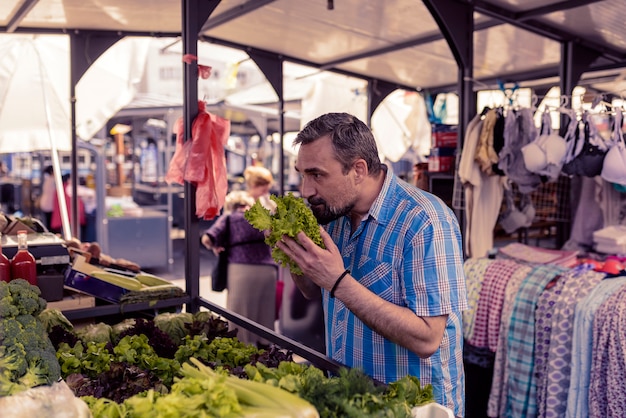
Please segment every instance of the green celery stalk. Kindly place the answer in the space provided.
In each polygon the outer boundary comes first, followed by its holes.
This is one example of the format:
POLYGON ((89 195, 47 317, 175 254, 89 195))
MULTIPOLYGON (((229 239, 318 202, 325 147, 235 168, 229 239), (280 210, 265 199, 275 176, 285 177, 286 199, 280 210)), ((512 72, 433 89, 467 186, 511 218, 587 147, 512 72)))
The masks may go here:
MULTIPOLYGON (((285 413, 295 418, 319 418, 319 414, 317 410, 311 403, 300 397, 284 390, 267 384, 238 378, 233 376, 225 376, 225 383, 235 391, 241 403, 252 406, 265 407, 284 410, 285 413)), ((200 371, 210 376, 218 375, 212 369, 206 366, 196 358, 190 358, 190 362, 194 364, 200 371)))

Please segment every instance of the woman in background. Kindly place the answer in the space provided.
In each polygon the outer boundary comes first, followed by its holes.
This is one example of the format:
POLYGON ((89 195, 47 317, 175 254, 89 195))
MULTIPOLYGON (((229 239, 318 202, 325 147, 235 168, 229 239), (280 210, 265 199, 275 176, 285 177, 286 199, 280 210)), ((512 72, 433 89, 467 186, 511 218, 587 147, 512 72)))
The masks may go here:
POLYGON ((42 190, 39 203, 40 210, 44 216, 44 224, 47 229, 51 231, 51 225, 52 213, 54 209, 55 201, 56 189, 52 165, 48 165, 43 172, 42 190))
MULTIPOLYGON (((272 259, 270 247, 266 244, 264 234, 250 225, 244 216, 244 212, 255 203, 255 199, 246 191, 233 191, 227 195, 223 214, 215 222, 203 235, 201 239, 203 245, 217 254, 225 248, 229 247, 226 308, 243 316, 273 331, 276 315, 275 301, 276 295, 276 285, 278 272, 276 263, 272 259)), ((250 331, 239 327, 237 338, 247 344, 254 344, 258 347, 267 347, 269 342, 250 331)), ((236 327, 234 323, 229 323, 230 328, 236 327)))
POLYGON ((264 207, 271 210, 275 209, 275 203, 270 200, 270 191, 274 182, 272 173, 267 168, 260 166, 249 166, 244 171, 244 178, 247 191, 255 200, 259 200, 264 207))
MULTIPOLYGON (((63 228, 62 217, 58 195, 55 190, 53 198, 53 210, 51 216, 50 226, 49 230, 54 233, 61 234, 63 233, 63 228)), ((62 175, 63 192, 64 192, 68 217, 70 222, 72 222, 72 209, 70 175, 69 173, 62 175)), ((78 213, 79 227, 83 228, 86 222, 85 213, 85 209, 83 199, 79 196, 77 201, 78 207, 78 213)))

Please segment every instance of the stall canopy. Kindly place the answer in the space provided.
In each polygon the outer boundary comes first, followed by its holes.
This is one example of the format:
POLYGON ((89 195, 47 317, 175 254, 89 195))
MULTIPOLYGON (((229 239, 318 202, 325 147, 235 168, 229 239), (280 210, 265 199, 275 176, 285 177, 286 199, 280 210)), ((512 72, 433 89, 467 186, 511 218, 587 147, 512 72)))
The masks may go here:
MULTIPOLYGON (((626 89, 626 8, 623 0, 472 0, 405 0, 383 1, 341 0, 222 0, 201 29, 201 37, 208 41, 258 52, 268 52, 290 60, 330 70, 338 70, 403 87, 439 91, 455 89, 458 78, 458 59, 448 44, 449 32, 466 23, 460 10, 473 10, 473 79, 480 83, 490 84, 498 80, 556 84, 566 53, 583 54, 588 63, 581 82, 593 89, 619 94, 626 89), (432 12, 449 10, 444 23, 432 12), (441 31, 442 24, 449 31, 441 31)), ((123 34, 178 35, 181 31, 181 3, 169 0, 105 0, 94 2, 79 0, 5 0, 0 3, 0 32, 59 31, 112 31, 123 34)))

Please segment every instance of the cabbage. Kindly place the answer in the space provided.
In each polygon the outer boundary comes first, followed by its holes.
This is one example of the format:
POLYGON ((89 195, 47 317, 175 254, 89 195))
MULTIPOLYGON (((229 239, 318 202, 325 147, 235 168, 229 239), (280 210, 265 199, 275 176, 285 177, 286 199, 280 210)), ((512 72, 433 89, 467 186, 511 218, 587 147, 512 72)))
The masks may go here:
POLYGON ((89 342, 106 343, 111 342, 112 332, 112 327, 105 323, 100 322, 93 324, 89 324, 83 327, 75 328, 75 332, 78 337, 85 343, 89 342))
POLYGON ((155 316, 153 320, 156 327, 167 334, 178 346, 183 342, 185 336, 188 335, 188 328, 184 325, 193 323, 193 314, 184 312, 180 313, 162 313, 155 316))
POLYGON ((135 326, 136 321, 135 318, 127 318, 116 324, 112 325, 112 341, 116 341, 120 339, 120 335, 125 331, 135 326))
POLYGON ((46 308, 36 317, 40 320, 47 332, 51 331, 53 327, 58 325, 67 331, 73 331, 73 325, 63 314, 59 309, 46 308))
POLYGON ((218 318, 218 315, 210 311, 206 310, 199 310, 199 311, 193 314, 193 321, 203 322, 208 322, 213 319, 218 318))

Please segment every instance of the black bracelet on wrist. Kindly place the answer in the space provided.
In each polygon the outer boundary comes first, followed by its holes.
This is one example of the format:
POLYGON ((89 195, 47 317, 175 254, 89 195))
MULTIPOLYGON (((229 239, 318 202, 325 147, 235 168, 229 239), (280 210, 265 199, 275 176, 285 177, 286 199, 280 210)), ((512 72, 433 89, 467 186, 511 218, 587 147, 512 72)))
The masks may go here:
POLYGON ((348 269, 346 269, 338 278, 334 284, 330 292, 330 297, 333 298, 335 297, 335 292, 338 286, 343 279, 343 278, 349 274, 350 274, 350 270, 348 269))

